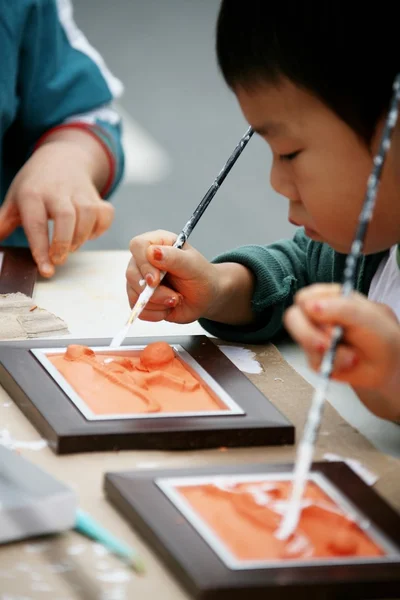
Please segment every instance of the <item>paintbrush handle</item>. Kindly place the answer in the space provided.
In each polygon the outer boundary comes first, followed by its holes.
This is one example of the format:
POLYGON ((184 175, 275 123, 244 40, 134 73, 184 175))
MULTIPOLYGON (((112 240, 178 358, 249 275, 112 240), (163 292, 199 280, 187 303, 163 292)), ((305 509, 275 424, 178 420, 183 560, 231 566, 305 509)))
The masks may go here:
MULTIPOLYGON (((228 174, 248 143, 254 132, 250 126, 240 141, 208 190, 177 238, 173 246, 181 250, 198 222, 228 174)), ((140 295, 130 314, 128 321, 124 327, 112 340, 110 346, 114 348, 119 347, 125 338, 131 325, 141 313, 157 288, 157 286, 153 287, 147 285, 140 295)), ((160 283, 166 274, 165 272, 160 272, 160 283)))
MULTIPOLYGON (((255 131, 250 126, 237 145, 229 158, 221 170, 197 207, 178 236, 173 246, 174 248, 182 249, 196 225, 202 216, 238 158, 243 151, 255 131)), ((159 284, 165 276, 167 272, 160 272, 159 284)), ((151 295, 150 291, 146 291, 146 298, 148 294, 150 300, 151 295)), ((152 288, 154 293, 156 288, 152 288)))
POLYGON ((174 245, 175 247, 182 248, 218 190, 246 146, 255 131, 250 126, 235 148, 231 155, 222 168, 212 184, 195 210, 190 218, 185 225, 178 237, 174 245))
POLYGON ((138 552, 117 538, 109 531, 97 522, 87 513, 78 509, 76 517, 75 530, 81 534, 92 539, 102 545, 112 553, 118 556, 124 560, 138 572, 143 574, 144 570, 144 564, 138 552))

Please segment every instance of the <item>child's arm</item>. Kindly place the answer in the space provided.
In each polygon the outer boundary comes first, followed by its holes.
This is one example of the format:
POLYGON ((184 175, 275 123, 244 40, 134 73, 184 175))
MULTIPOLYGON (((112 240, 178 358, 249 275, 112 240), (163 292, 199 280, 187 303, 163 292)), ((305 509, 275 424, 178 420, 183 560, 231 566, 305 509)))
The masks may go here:
POLYGON ((130 248, 132 255, 127 271, 127 291, 131 307, 135 304, 143 288, 139 283, 142 278, 150 285, 158 285, 160 271, 166 271, 167 275, 140 316, 142 320, 155 321, 166 320, 178 323, 189 323, 203 316, 232 324, 246 324, 252 321, 251 299, 254 285, 254 280, 251 272, 240 264, 230 263, 216 265, 211 263, 188 243, 180 250, 173 247, 177 235, 164 231, 156 231, 136 237, 131 241, 130 248))
POLYGON ((343 343, 339 345, 332 378, 352 385, 359 397, 371 411, 380 417, 396 421, 400 420, 400 325, 394 313, 385 305, 374 303, 358 293, 346 298, 341 297, 339 285, 314 285, 301 291, 296 295, 294 304, 286 313, 284 321, 287 329, 296 341, 300 343, 307 354, 310 366, 318 371, 323 353, 329 347, 330 333, 334 325, 341 325, 344 329, 343 343))
POLYGON ((122 85, 109 71, 101 57, 77 28, 72 18, 72 10, 70 1, 39 0, 35 3, 26 3, 25 14, 21 15, 22 25, 19 68, 17 86, 20 101, 18 113, 8 134, 5 155, 16 157, 22 167, 10 186, 8 194, 0 211, 0 240, 8 237, 18 225, 22 224, 35 258, 43 275, 50 276, 54 273, 54 265, 64 263, 69 253, 87 240, 98 236, 110 226, 113 216, 113 208, 102 200, 110 196, 122 177, 124 161, 121 139, 120 120, 112 105, 114 99, 122 94, 122 85), (48 222, 51 218, 54 222, 54 237, 50 243, 48 237, 48 222))
MULTIPOLYGON (((224 254, 211 263, 187 243, 182 251, 172 247, 177 235, 163 231, 158 231, 133 238, 130 246, 132 257, 127 272, 127 288, 131 306, 135 303, 142 289, 139 282, 143 277, 151 285, 158 283, 159 270, 169 273, 141 315, 144 320, 158 321, 163 319, 179 323, 187 323, 200 318, 200 322, 209 332, 225 339, 247 341, 267 341, 281 329, 284 310, 292 301, 294 293, 308 282, 307 259, 306 254, 309 241, 301 230, 292 239, 266 246, 247 246, 224 254)), ((324 251, 332 254, 332 250, 326 247, 324 251)))

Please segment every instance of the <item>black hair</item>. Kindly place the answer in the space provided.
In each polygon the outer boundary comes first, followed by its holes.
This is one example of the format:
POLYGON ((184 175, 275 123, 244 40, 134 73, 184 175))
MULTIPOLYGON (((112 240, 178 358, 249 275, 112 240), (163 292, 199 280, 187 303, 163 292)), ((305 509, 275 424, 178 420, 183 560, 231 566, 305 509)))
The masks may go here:
POLYGON ((219 66, 226 82, 233 90, 239 86, 249 90, 264 83, 278 84, 283 77, 316 95, 369 144, 379 119, 383 116, 389 104, 394 78, 400 70, 400 29, 395 14, 390 11, 389 0, 382 0, 378 3, 322 0, 222 0, 218 18, 216 47, 219 66))

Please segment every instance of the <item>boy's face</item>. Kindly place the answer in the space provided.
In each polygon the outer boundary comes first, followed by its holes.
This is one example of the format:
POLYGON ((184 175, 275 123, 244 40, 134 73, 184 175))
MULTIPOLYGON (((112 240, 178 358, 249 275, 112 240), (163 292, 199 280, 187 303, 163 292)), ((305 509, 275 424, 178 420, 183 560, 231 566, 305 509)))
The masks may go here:
MULTIPOLYGON (((279 86, 266 85, 247 90, 238 87, 235 91, 243 112, 250 125, 267 141, 274 155, 270 178, 272 187, 289 200, 289 221, 304 227, 309 238, 327 243, 339 252, 348 253, 354 237, 360 210, 365 197, 367 182, 372 166, 372 156, 369 148, 346 123, 315 96, 284 79, 279 86)), ((384 250, 400 240, 400 189, 396 185, 395 170, 392 163, 392 153, 388 153, 373 219, 369 229, 364 252, 369 253, 384 250)), ((372 145, 376 150, 380 126, 372 145)))

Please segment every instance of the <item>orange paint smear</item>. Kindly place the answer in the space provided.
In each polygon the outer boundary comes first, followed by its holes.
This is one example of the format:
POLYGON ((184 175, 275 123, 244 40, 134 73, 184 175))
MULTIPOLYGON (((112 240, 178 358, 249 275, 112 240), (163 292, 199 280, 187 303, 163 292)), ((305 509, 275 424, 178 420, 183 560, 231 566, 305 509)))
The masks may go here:
POLYGON ((118 353, 96 353, 86 346, 70 345, 63 355, 48 355, 48 358, 95 415, 140 413, 185 412, 198 412, 228 410, 226 406, 218 401, 175 355, 171 347, 162 341, 146 346, 139 357, 136 352, 129 356, 118 353))
POLYGON ((365 533, 362 529, 344 514, 341 510, 315 483, 308 483, 304 498, 304 506, 297 530, 288 540, 278 540, 274 534, 282 518, 282 507, 287 506, 286 502, 290 488, 290 482, 265 482, 238 483, 231 487, 222 489, 213 484, 193 486, 183 486, 178 488, 179 492, 189 503, 194 510, 213 531, 216 536, 223 542, 237 560, 248 561, 260 561, 282 559, 311 559, 335 557, 365 557, 382 556, 384 552, 365 533))

